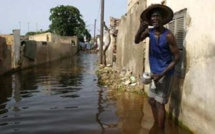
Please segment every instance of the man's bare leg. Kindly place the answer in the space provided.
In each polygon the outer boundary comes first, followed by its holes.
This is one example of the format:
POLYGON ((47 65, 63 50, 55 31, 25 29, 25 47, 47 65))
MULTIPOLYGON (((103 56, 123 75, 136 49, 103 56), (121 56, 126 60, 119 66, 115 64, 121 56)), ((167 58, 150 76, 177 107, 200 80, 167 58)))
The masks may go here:
POLYGON ((156 106, 156 102, 154 98, 150 98, 149 96, 148 101, 149 105, 150 104, 152 111, 155 122, 158 123, 158 111, 156 106))
POLYGON ((165 125, 166 114, 165 105, 166 104, 162 104, 158 102, 156 104, 158 112, 158 119, 157 117, 158 121, 158 124, 159 128, 164 129, 165 125))

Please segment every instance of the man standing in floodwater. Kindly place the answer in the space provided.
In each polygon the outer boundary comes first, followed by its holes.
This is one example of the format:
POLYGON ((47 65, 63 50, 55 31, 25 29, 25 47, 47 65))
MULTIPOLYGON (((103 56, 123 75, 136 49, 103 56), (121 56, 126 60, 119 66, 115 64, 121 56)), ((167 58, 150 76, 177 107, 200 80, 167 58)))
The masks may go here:
POLYGON ((172 32, 168 29, 163 26, 164 25, 171 21, 173 17, 173 13, 172 9, 167 6, 158 4, 153 4, 144 10, 141 15, 140 21, 140 25, 135 37, 135 43, 137 44, 145 39, 149 36, 149 59, 150 69, 152 76, 153 81, 156 83, 153 87, 151 82, 150 87, 148 94, 148 101, 151 107, 154 119, 159 128, 164 129, 166 115, 165 104, 167 104, 169 96, 171 91, 170 86, 171 83, 175 65, 179 62, 179 50, 177 46, 175 38, 172 32), (154 28, 148 28, 148 26, 152 26, 154 28))

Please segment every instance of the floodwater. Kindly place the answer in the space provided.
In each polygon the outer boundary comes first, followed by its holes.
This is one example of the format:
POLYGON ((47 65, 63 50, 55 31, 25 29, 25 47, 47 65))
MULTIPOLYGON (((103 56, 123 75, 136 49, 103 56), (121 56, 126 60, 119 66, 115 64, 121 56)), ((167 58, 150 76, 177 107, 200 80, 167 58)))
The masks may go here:
MULTIPOLYGON (((156 134, 161 131, 155 126, 153 126, 153 120, 150 108, 145 98, 140 94, 111 91, 103 87, 99 87, 97 84, 97 77, 95 73, 96 67, 97 55, 83 53, 73 58, 59 61, 24 70, 13 74, 0 77, 0 133, 3 134, 156 134)), ((189 134, 191 133, 179 127, 172 120, 167 120, 166 130, 166 134, 189 134)))

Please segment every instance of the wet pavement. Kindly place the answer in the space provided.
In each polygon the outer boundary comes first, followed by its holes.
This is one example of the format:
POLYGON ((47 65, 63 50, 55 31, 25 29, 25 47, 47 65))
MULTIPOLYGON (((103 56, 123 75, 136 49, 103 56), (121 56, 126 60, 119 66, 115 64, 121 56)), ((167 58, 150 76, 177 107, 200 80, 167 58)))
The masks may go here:
MULTIPOLYGON (((3 134, 156 134, 162 132, 155 126, 153 126, 153 120, 150 108, 145 98, 142 94, 114 91, 112 91, 98 85, 97 82, 98 79, 94 71, 97 69, 96 62, 98 58, 96 54, 89 54, 83 53, 71 59, 67 59, 24 70, 13 74, 0 77, 0 133, 3 134)), ((181 128, 171 120, 167 120, 166 125, 165 134, 189 134, 191 133, 181 128)))

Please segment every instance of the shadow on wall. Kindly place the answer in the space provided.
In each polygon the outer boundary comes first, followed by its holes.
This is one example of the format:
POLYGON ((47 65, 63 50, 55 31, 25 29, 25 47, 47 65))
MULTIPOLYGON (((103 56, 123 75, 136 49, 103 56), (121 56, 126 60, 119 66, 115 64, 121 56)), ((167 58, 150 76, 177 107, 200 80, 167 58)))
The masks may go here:
POLYGON ((184 51, 180 50, 181 55, 180 56, 180 61, 176 66, 175 72, 171 86, 172 90, 170 97, 169 107, 169 111, 170 119, 173 115, 175 118, 176 123, 178 123, 178 119, 181 112, 181 105, 183 89, 185 75, 186 65, 185 67, 186 59, 186 52, 184 47, 183 46, 183 50, 184 51))
POLYGON ((170 96, 169 110, 170 118, 173 115, 175 118, 177 122, 179 117, 179 116, 181 112, 181 108, 182 92, 182 88, 181 88, 183 84, 183 79, 179 78, 181 77, 175 76, 173 77, 172 88, 172 92, 170 96))

